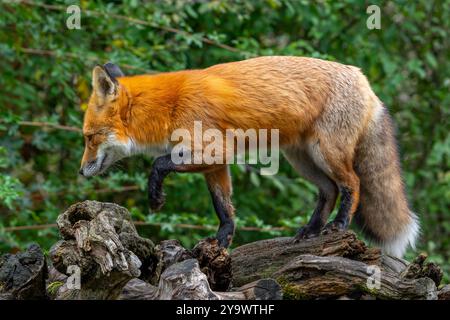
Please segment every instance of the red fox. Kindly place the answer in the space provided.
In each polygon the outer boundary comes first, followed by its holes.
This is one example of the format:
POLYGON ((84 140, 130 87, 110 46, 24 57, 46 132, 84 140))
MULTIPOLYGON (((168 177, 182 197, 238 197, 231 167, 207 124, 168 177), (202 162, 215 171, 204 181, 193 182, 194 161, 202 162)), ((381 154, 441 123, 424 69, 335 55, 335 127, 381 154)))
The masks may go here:
POLYGON ((202 121, 204 127, 217 129, 223 132, 230 128, 278 129, 280 150, 299 174, 317 186, 319 190, 318 202, 309 222, 298 231, 295 241, 329 232, 347 229, 353 219, 367 237, 382 247, 384 252, 399 257, 403 256, 409 244, 413 247, 419 232, 418 218, 409 208, 405 193, 392 121, 387 110, 372 90, 365 76, 356 67, 313 58, 281 56, 269 56, 216 65, 202 70, 189 70, 152 75, 124 76, 119 67, 111 63, 93 68, 93 91, 84 117, 83 133, 85 137, 85 149, 79 173, 87 177, 101 173, 120 158, 151 151, 156 157, 149 178, 149 200, 151 209, 158 210, 164 205, 163 180, 170 172, 203 172, 221 225, 216 236, 221 246, 229 247, 235 230, 231 180, 227 164, 178 164, 173 162, 170 154, 175 142, 170 140, 171 133, 178 128, 192 130, 194 121, 202 121), (329 216, 336 204, 339 193, 342 198, 335 219, 327 224, 329 216))

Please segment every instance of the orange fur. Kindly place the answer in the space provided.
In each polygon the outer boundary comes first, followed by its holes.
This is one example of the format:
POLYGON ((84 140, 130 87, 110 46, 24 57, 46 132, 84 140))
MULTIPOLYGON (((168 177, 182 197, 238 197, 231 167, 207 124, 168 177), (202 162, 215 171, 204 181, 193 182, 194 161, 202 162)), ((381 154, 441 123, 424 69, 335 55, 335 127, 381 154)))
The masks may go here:
MULTIPOLYGON (((271 71, 270 62, 258 63, 239 62, 219 65, 202 70, 193 70, 159 74, 119 78, 120 84, 129 92, 133 99, 130 115, 135 121, 127 130, 127 134, 132 136, 142 143, 152 143, 163 142, 175 128, 191 128, 194 120, 202 120, 205 128, 209 127, 222 129, 237 128, 245 129, 276 128, 280 129, 281 144, 292 142, 292 138, 306 132, 313 120, 320 115, 327 97, 327 75, 313 68, 316 60, 304 58, 304 65, 300 64, 297 72, 298 76, 288 76, 293 70, 286 64, 285 77, 276 77, 278 71, 271 71)), ((127 108, 127 104, 120 107, 127 108)))

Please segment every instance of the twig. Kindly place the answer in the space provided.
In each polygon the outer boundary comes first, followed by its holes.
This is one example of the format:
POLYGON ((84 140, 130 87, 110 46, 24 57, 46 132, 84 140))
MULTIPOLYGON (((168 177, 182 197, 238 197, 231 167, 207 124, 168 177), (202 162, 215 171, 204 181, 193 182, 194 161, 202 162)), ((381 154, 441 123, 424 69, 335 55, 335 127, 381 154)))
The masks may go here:
POLYGON ((132 185, 128 186, 123 186, 119 188, 114 189, 108 188, 98 189, 94 191, 96 194, 101 193, 121 192, 133 191, 140 190, 140 187, 136 185, 132 185))
MULTIPOLYGON (((10 123, 13 124, 17 124, 20 126, 44 127, 48 127, 46 128, 61 130, 75 132, 80 133, 83 131, 80 128, 71 126, 63 125, 56 123, 45 122, 37 121, 19 121, 15 123, 10 123)), ((10 124, 8 122, 2 121, 0 118, 0 123, 10 124)))
POLYGON ((37 230, 48 229, 57 227, 57 225, 55 224, 41 224, 39 225, 27 225, 23 226, 5 227, 3 230, 6 232, 27 231, 30 230, 37 230))
POLYGON ((43 127, 47 127, 55 129, 68 131, 80 133, 83 131, 80 128, 69 126, 58 124, 46 122, 25 121, 20 121, 17 123, 21 126, 26 126, 43 127))

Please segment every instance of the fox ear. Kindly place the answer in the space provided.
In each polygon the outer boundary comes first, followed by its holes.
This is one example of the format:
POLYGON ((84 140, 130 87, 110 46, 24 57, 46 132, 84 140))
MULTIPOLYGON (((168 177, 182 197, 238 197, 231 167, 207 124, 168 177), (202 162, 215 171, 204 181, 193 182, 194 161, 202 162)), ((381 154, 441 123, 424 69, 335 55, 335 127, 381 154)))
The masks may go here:
POLYGON ((92 83, 93 89, 96 93, 98 98, 103 100, 103 101, 109 98, 111 99, 116 97, 118 92, 118 83, 116 79, 108 74, 104 67, 100 66, 96 66, 93 70, 92 79, 92 83))
POLYGON ((112 79, 114 79, 118 77, 123 77, 124 75, 124 74, 118 66, 110 62, 105 63, 103 66, 105 70, 112 79))

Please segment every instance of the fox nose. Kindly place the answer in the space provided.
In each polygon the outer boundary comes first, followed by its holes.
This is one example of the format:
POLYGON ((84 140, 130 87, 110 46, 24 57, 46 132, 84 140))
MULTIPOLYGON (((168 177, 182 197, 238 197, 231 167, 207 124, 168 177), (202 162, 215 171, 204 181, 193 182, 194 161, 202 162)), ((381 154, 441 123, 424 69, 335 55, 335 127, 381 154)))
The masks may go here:
POLYGON ((79 172, 78 173, 83 176, 84 176, 83 172, 83 168, 80 168, 79 172))

